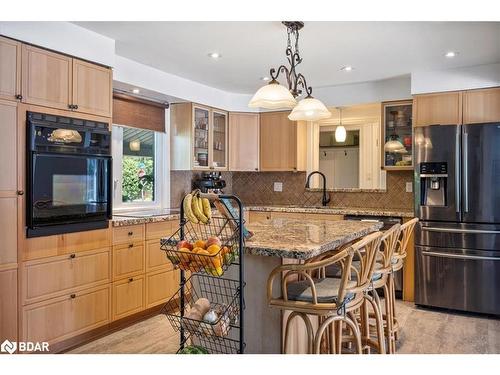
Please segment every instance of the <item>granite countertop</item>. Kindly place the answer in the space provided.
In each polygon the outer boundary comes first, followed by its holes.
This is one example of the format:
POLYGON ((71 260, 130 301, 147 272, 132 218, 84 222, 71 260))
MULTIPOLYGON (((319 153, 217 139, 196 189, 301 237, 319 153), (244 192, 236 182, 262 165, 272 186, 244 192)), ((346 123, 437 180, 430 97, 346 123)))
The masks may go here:
POLYGON ((180 216, 179 209, 165 209, 161 210, 146 210, 142 211, 130 212, 114 214, 111 221, 113 227, 127 226, 131 225, 157 222, 173 220, 179 220, 180 216))
POLYGON ((277 218, 267 222, 259 222, 248 224, 247 228, 255 234, 245 242, 245 250, 247 254, 268 256, 297 259, 308 259, 343 245, 378 230, 382 227, 382 223, 365 222, 357 221, 304 220, 277 218))
POLYGON ((327 208, 319 207, 295 206, 283 206, 263 205, 261 206, 246 206, 245 209, 251 211, 274 212, 306 213, 308 213, 342 215, 359 215, 382 216, 409 217, 415 217, 414 212, 410 210, 392 210, 372 208, 345 208, 325 207, 327 208))

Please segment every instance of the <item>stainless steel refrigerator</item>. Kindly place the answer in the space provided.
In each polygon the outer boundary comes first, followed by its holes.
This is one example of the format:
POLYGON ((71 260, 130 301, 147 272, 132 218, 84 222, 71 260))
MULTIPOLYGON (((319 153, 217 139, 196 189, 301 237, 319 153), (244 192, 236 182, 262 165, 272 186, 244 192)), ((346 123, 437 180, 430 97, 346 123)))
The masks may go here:
POLYGON ((416 167, 415 172, 415 208, 420 221, 417 225, 415 235, 416 281, 415 304, 500 315, 500 123, 464 125, 437 125, 415 128, 416 167))

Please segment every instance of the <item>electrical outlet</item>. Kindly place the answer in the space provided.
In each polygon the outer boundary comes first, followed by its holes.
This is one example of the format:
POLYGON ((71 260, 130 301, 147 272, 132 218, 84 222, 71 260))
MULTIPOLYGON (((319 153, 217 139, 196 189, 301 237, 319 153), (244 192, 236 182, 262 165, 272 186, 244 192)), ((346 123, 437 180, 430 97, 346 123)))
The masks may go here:
POLYGON ((277 192, 282 192, 283 190, 283 183, 281 182, 274 182, 274 191, 277 192))
POLYGON ((406 182, 406 192, 410 193, 413 192, 413 183, 411 182, 406 182))

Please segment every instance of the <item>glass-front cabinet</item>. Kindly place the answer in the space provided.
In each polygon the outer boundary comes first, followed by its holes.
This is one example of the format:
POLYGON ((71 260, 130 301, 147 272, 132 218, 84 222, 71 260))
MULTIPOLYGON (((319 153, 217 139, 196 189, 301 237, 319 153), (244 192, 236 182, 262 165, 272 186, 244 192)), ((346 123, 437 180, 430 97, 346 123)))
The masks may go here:
POLYGON ((192 120, 193 118, 192 147, 192 170, 214 169, 219 170, 227 170, 227 164, 228 114, 225 112, 197 105, 193 105, 192 120))
POLYGON ((412 100, 400 101, 386 102, 382 103, 382 138, 383 142, 382 147, 382 165, 385 170, 406 170, 413 169, 413 138, 412 115, 412 100))

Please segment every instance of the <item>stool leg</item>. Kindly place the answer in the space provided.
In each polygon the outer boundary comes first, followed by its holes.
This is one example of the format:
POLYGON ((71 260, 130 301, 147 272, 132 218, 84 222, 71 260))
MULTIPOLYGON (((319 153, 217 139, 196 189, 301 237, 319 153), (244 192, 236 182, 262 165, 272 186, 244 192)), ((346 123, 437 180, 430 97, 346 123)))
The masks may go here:
POLYGON ((367 297, 365 294, 364 298, 363 303, 361 307, 361 337, 363 346, 363 352, 367 354, 370 354, 370 348, 368 344, 369 339, 370 335, 369 324, 369 314, 367 302, 367 297))
POLYGON ((389 354, 394 354, 394 347, 393 343, 394 339, 393 332, 393 327, 392 304, 392 299, 391 297, 389 281, 391 276, 389 274, 389 278, 387 282, 384 286, 384 294, 385 298, 384 298, 386 314, 386 332, 388 351, 389 354))
POLYGON ((292 320, 296 317, 300 317, 304 322, 306 326, 307 336, 307 348, 308 354, 312 353, 314 340, 314 335, 312 325, 308 316, 304 313, 293 311, 288 317, 285 325, 285 329, 283 347, 283 353, 287 355, 287 347, 289 331, 290 324, 292 320))
MULTIPOLYGON (((328 326, 333 324, 335 329, 337 331, 337 324, 342 318, 341 316, 335 315, 336 316, 331 316, 326 318, 321 324, 318 328, 316 334, 314 341, 314 353, 316 354, 320 354, 320 345, 321 347, 322 337, 324 332, 328 326)), ((335 335, 337 338, 337 332, 336 333, 335 331, 335 335)), ((338 347, 338 343, 336 342, 336 343, 338 347)))
POLYGON ((343 317, 342 320, 346 322, 346 326, 347 324, 351 329, 355 338, 356 348, 356 350, 358 354, 362 354, 362 353, 361 332, 360 332, 358 324, 354 321, 353 321, 347 316, 343 317))
MULTIPOLYGON (((366 298, 370 303, 372 307, 374 313, 376 324, 377 336, 378 346, 378 350, 379 354, 385 354, 385 340, 383 326, 383 320, 382 315, 381 308, 380 304, 377 304, 376 300, 367 294, 366 298)), ((375 296, 377 293, 375 289, 372 291, 375 296)))

